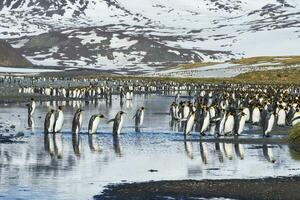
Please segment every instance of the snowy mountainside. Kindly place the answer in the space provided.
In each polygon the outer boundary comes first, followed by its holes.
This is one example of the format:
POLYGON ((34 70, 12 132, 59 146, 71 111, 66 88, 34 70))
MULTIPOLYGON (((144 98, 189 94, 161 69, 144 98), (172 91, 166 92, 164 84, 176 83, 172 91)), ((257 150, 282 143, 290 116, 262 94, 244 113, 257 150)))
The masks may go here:
POLYGON ((15 48, 19 48, 28 59, 35 64, 60 66, 85 67, 104 69, 110 68, 118 71, 135 72, 148 72, 158 70, 170 65, 186 62, 211 61, 222 61, 236 58, 266 55, 298 55, 300 38, 300 0, 186 0, 84 0, 1 0, 0 5, 0 38, 8 40, 15 48))

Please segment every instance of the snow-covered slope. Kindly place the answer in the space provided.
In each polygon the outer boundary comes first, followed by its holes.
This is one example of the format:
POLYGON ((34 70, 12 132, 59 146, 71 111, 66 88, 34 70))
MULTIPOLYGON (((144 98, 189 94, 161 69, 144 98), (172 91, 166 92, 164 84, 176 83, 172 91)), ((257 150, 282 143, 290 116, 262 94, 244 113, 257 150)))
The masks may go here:
POLYGON ((185 62, 218 60, 222 61, 235 58, 265 55, 299 55, 300 31, 300 0, 163 0, 1 0, 0 5, 0 38, 10 39, 10 43, 15 47, 20 48, 25 56, 35 64, 52 65, 70 65, 74 67, 96 67, 102 69, 128 70, 128 72, 139 71, 152 71, 167 65, 185 62))

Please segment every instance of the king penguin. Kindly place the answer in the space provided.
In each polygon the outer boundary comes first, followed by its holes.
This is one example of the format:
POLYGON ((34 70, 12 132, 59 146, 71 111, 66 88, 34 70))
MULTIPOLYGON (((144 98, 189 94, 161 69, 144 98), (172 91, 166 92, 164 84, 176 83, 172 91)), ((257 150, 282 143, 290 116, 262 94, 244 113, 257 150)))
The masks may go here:
POLYGON ((283 106, 281 105, 279 105, 278 115, 277 124, 279 126, 285 126, 286 122, 286 112, 283 106))
POLYGON ((106 117, 103 116, 105 115, 99 114, 94 114, 96 115, 92 115, 89 121, 88 130, 89 134, 95 134, 97 131, 97 129, 101 119, 106 117))
POLYGON ((235 123, 234 116, 234 112, 229 112, 227 116, 227 118, 225 122, 224 129, 224 134, 226 135, 230 134, 228 135, 231 135, 234 128, 234 121, 235 123))
POLYGON ((116 115, 114 119, 109 120, 108 123, 113 121, 114 122, 113 126, 113 130, 112 134, 115 135, 119 135, 121 132, 122 126, 123 128, 124 118, 124 114, 126 114, 125 112, 121 111, 119 111, 116 115))
POLYGON ((203 136, 205 136, 205 132, 209 126, 210 122, 210 114, 208 109, 206 108, 205 107, 202 118, 201 119, 201 127, 200 134, 203 136))
POLYGON ((235 131, 237 135, 239 135, 243 132, 245 125, 247 117, 247 115, 243 112, 241 112, 236 118, 237 120, 235 122, 235 131))
POLYGON ((259 123, 261 119, 259 106, 255 106, 252 112, 252 123, 254 124, 258 124, 259 123))
POLYGON ((78 109, 77 109, 74 115, 74 117, 72 123, 72 132, 76 134, 78 134, 79 133, 82 126, 83 116, 83 112, 82 114, 83 110, 80 108, 78 109))
POLYGON ((263 134, 263 137, 270 137, 269 133, 272 131, 275 121, 275 115, 276 115, 275 111, 264 111, 262 117, 263 134))
POLYGON ((195 119, 195 112, 193 111, 191 111, 187 119, 187 122, 185 127, 184 132, 185 135, 190 134, 193 128, 194 123, 195 119))
POLYGON ((54 132, 57 133, 61 131, 63 126, 64 120, 63 107, 61 106, 59 106, 57 111, 55 111, 55 119, 54 128, 54 132))
POLYGON ((32 116, 34 113, 36 106, 36 104, 33 98, 31 98, 31 102, 28 104, 25 105, 28 107, 28 116, 32 116))
POLYGON ((137 109, 136 113, 133 118, 134 119, 135 117, 135 127, 139 127, 143 125, 144 117, 144 112, 145 108, 143 107, 139 107, 141 108, 137 109))
POLYGON ((53 131, 54 124, 55 118, 55 113, 54 115, 55 110, 54 109, 50 109, 47 113, 45 118, 44 125, 44 131, 47 135, 47 133, 52 133, 53 131))

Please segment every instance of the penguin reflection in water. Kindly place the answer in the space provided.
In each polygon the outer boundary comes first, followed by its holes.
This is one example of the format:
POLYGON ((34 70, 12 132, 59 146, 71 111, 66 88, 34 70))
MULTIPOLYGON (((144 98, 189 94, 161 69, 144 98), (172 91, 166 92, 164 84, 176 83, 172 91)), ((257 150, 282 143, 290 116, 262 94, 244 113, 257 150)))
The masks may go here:
POLYGON ((81 141, 81 137, 80 134, 72 134, 72 142, 73 148, 75 155, 79 157, 81 152, 81 143, 80 145, 81 141))
POLYGON ((60 133, 55 133, 54 135, 53 133, 54 146, 55 154, 56 154, 58 159, 61 159, 62 157, 62 134, 60 133))
POLYGON ((263 147, 263 154, 266 160, 272 163, 275 163, 276 162, 276 158, 275 160, 272 149, 273 147, 266 144, 264 144, 263 147))
POLYGON ((96 152, 100 153, 102 151, 100 147, 100 145, 97 140, 97 136, 94 134, 89 134, 88 136, 88 140, 90 149, 92 152, 96 152))
POLYGON ((119 136, 117 135, 113 135, 113 147, 116 155, 121 157, 122 155, 122 149, 120 143, 119 136))
POLYGON ((82 126, 83 116, 83 110, 80 108, 75 112, 74 117, 72 123, 72 132, 76 134, 78 134, 79 133, 82 126))
POLYGON ((36 132, 35 131, 35 127, 34 118, 32 116, 28 116, 28 129, 31 130, 32 133, 36 132))
POLYGON ((113 125, 113 130, 112 134, 115 135, 120 135, 121 133, 122 127, 123 129, 124 118, 124 114, 126 114, 125 112, 121 111, 119 111, 116 115, 114 119, 109 120, 108 123, 113 122, 114 122, 113 125))
POLYGON ((136 113, 133 117, 134 120, 135 118, 135 130, 136 132, 140 132, 140 129, 143 124, 144 118, 144 112, 145 108, 144 107, 140 107, 136 112, 136 113))
POLYGON ((186 135, 184 135, 184 146, 187 156, 191 159, 193 159, 194 158, 193 153, 193 146, 190 136, 186 135))

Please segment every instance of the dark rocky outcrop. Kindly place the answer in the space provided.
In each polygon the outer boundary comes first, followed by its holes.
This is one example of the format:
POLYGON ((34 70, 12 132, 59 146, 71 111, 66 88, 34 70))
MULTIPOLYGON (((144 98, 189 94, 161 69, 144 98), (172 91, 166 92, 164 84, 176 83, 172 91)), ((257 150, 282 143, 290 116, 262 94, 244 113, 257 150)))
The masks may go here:
POLYGON ((24 57, 22 55, 17 49, 15 49, 8 43, 4 40, 0 40, 0 66, 11 67, 31 67, 34 65, 24 57))

